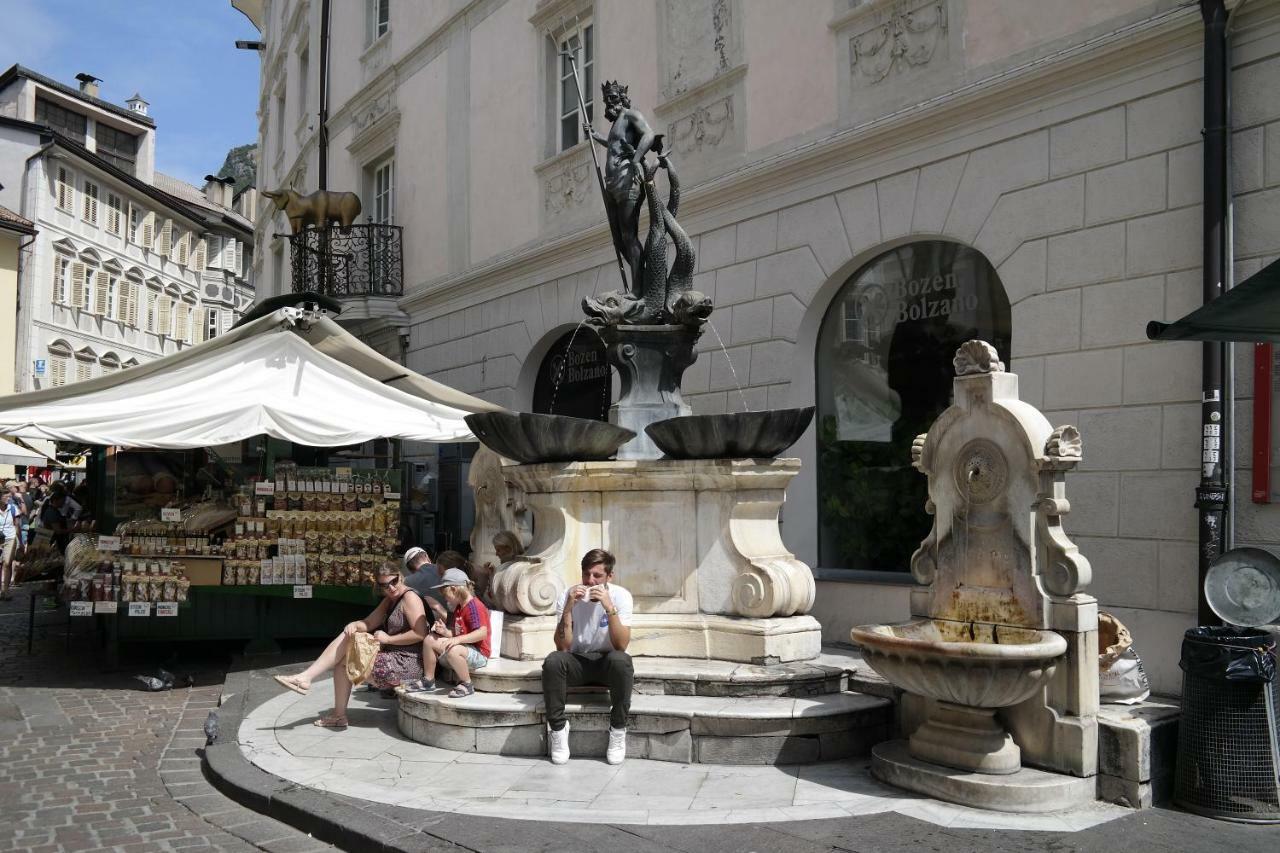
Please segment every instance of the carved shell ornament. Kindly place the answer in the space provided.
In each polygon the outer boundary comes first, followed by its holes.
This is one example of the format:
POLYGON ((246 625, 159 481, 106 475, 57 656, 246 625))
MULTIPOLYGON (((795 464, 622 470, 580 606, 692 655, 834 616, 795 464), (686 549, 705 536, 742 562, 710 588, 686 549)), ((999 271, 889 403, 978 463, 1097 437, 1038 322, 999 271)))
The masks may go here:
POLYGON ((994 346, 984 341, 974 339, 966 342, 958 348, 953 359, 953 366, 957 376, 975 375, 996 372, 1004 372, 1005 368, 1004 364, 1000 361, 998 353, 994 346))
POLYGON ((1071 425, 1064 425, 1056 428, 1047 440, 1045 447, 1045 455, 1050 458, 1071 459, 1082 459, 1082 440, 1078 429, 1071 425))

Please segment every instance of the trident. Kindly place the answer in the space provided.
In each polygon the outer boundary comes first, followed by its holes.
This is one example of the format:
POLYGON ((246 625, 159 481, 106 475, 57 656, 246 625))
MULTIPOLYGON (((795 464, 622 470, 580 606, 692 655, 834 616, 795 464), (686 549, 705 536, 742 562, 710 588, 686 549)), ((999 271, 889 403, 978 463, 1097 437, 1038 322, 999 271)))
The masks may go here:
POLYGON ((579 103, 584 133, 588 142, 599 188, 605 205, 611 232, 614 249, 624 293, 630 293, 624 262, 619 248, 620 240, 619 226, 610 210, 602 173, 595 149, 594 134, 587 114, 587 110, 576 63, 576 59, 573 50, 560 51, 560 56, 568 59, 575 84, 575 90, 579 103))

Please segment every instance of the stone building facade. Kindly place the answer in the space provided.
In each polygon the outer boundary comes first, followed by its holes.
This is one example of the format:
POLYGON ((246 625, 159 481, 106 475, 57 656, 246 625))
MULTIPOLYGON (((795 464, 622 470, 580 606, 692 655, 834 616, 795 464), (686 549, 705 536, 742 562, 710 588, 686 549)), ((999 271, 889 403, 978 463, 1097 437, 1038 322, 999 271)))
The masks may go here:
MULTIPOLYGON (((714 297, 716 310, 682 390, 697 412, 818 404, 818 419, 793 451, 805 463, 783 513, 785 542, 819 574, 818 615, 830 640, 846 640, 849 625, 906 615, 911 529, 893 532, 895 547, 876 549, 876 532, 838 538, 897 495, 901 433, 937 408, 939 359, 955 348, 951 336, 982 332, 998 339, 1028 401, 1084 434, 1084 463, 1068 479, 1068 529, 1095 567, 1091 591, 1132 630, 1158 692, 1178 692, 1180 633, 1195 622, 1197 574, 1195 492, 1200 461, 1200 345, 1146 341, 1145 322, 1178 318, 1201 302, 1202 22, 1197 4, 1154 0, 820 0, 786 4, 755 0, 483 0, 425 5, 376 1, 333 5, 329 113, 329 187, 387 195, 387 210, 406 230, 403 358, 413 370, 516 409, 532 408, 539 376, 580 321, 583 296, 617 288, 617 268, 560 52, 573 51, 594 82, 618 78, 674 151, 685 191, 679 219, 697 243, 697 288, 714 297), (865 473, 869 486, 839 491, 865 473)), ((1280 252, 1280 2, 1253 0, 1232 8, 1232 166, 1235 276, 1240 279, 1280 252)), ((260 184, 314 188, 320 2, 234 2, 264 33, 260 184)), ((281 224, 264 208, 259 212, 256 263, 263 296, 287 290, 287 248, 270 236, 281 224)), ((1236 545, 1280 543, 1280 512, 1235 489, 1236 545)), ((1251 409, 1251 349, 1236 348, 1237 445, 1247 448, 1251 409)), ((928 528, 922 505, 913 499, 904 511, 928 528)))
POLYGON ((253 230, 243 213, 252 191, 237 206, 226 183, 213 178, 201 189, 155 170, 156 125, 139 95, 122 106, 100 99, 96 79, 84 74, 78 90, 16 64, 0 75, 0 202, 33 222, 38 232, 24 261, 17 289, 14 370, 2 392, 27 391, 80 381, 140 364, 195 344, 228 329, 253 302, 250 264, 253 230))

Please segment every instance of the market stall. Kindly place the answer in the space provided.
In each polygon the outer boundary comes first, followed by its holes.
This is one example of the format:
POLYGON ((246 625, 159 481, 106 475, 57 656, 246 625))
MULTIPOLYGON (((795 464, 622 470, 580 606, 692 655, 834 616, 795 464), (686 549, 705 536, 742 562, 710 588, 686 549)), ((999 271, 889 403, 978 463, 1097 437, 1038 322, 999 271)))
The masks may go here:
POLYGON ((377 439, 452 442, 472 440, 464 415, 500 408, 417 374, 375 352, 319 311, 284 306, 203 344, 125 372, 0 400, 0 434, 96 445, 98 536, 73 539, 64 556, 64 592, 73 616, 99 615, 112 639, 246 639, 266 644, 277 638, 324 636, 375 601, 370 582, 378 564, 393 554, 399 517, 400 470, 330 452, 377 439))

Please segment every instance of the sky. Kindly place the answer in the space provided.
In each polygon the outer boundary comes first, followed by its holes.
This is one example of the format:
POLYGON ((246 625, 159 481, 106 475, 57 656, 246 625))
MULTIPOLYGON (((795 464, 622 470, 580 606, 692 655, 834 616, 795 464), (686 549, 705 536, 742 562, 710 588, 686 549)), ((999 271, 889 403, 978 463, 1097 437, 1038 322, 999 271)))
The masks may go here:
POLYGON ((16 62, 65 84, 78 87, 75 75, 84 71, 102 79, 100 97, 120 106, 137 91, 150 103, 149 114, 157 124, 156 169, 201 187, 205 175, 217 171, 230 148, 257 140, 258 52, 235 49, 234 40, 260 38, 252 23, 223 0, 0 0, 0 72, 16 62))

